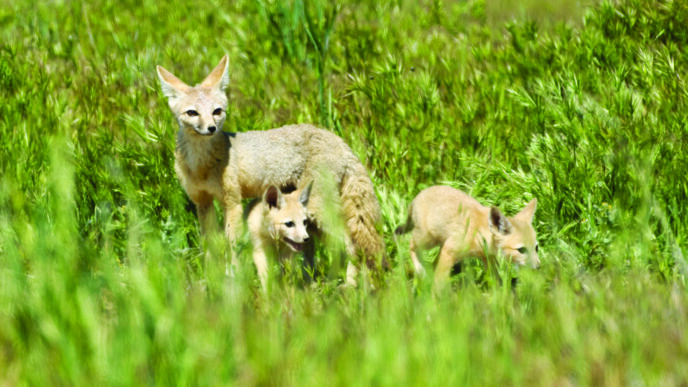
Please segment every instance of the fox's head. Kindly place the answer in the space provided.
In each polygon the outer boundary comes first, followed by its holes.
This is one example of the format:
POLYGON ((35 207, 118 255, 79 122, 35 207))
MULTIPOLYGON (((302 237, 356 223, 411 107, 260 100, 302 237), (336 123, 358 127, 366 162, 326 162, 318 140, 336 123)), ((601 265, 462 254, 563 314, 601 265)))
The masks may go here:
POLYGON ((517 214, 508 218, 501 213, 496 207, 491 207, 489 215, 489 227, 493 237, 494 247, 502 254, 513 262, 521 265, 528 264, 535 268, 539 266, 540 262, 538 254, 538 244, 536 238, 536 233, 532 225, 532 221, 537 205, 537 199, 533 199, 517 214))
POLYGON ((226 116, 227 100, 225 89, 229 83, 228 68, 228 56, 225 55, 207 77, 199 84, 193 87, 189 86, 161 66, 157 66, 157 72, 161 85, 163 94, 167 97, 170 108, 176 116, 181 129, 203 136, 211 136, 215 133, 221 131, 226 116))
POLYGON ((263 196, 263 200, 265 216, 268 221, 268 230, 273 239, 283 242, 287 245, 294 251, 301 251, 309 238, 307 230, 307 217, 308 213, 306 207, 309 199, 312 183, 312 181, 306 188, 300 191, 295 191, 288 194, 282 194, 278 188, 274 186, 269 186, 263 196))

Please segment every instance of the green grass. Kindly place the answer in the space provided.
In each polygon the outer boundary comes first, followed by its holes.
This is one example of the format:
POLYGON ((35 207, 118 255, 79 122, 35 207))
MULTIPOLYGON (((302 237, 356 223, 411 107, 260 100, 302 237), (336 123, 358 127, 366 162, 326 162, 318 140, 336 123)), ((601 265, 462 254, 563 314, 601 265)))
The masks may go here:
MULTIPOLYGON (((135 2, 51 2, 3 1, 0 10, 0 383, 11 385, 81 384, 278 385, 683 385, 688 382, 688 290, 686 280, 688 174, 688 6, 682 1, 631 0, 554 6, 552 2, 458 1, 329 2, 276 0, 197 3, 135 2), (159 63, 190 83, 198 82, 229 52, 231 81, 227 131, 265 129, 296 122, 313 122, 340 134, 370 170, 382 207, 387 250, 394 267, 382 289, 340 289, 336 273, 312 287, 286 281, 261 295, 245 239, 239 252, 240 268, 227 277, 223 248, 209 248, 209 259, 199 246, 198 223, 172 168, 176 125, 159 87, 154 68, 159 63), (536 226, 541 248, 541 271, 497 267, 501 280, 471 261, 445 297, 433 298, 429 283, 408 279, 408 236, 395 241, 391 232, 404 220, 407 203, 424 187, 447 183, 511 214, 537 196, 536 226)), ((328 269, 330 255, 323 250, 319 262, 328 269)))

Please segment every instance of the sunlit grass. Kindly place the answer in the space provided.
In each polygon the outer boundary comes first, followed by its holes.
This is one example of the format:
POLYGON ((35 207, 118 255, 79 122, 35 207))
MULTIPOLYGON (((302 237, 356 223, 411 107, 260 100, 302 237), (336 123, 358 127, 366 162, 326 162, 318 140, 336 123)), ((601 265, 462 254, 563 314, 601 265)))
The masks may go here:
POLYGON ((0 382, 11 385, 79 384, 494 385, 681 385, 688 381, 686 262, 686 150, 688 6, 680 1, 568 2, 403 1, 395 2, 311 2, 287 1, 212 3, 5 2, 0 13, 0 382), (191 83, 199 82, 226 52, 230 57, 230 106, 225 131, 261 130, 296 122, 314 122, 340 135, 368 167, 383 211, 383 231, 392 268, 382 289, 343 289, 341 264, 321 246, 318 263, 327 274, 311 285, 284 276, 267 294, 261 293, 245 236, 239 244, 239 264, 226 275, 228 251, 222 241, 201 247, 195 213, 172 171, 176 125, 159 88, 153 67, 159 63, 191 83), (404 219, 408 203, 421 189, 434 184, 450 184, 511 215, 534 197, 539 198, 535 222, 540 242, 542 267, 537 271, 496 265, 491 273, 476 261, 467 261, 449 293, 433 298, 430 281, 409 278, 408 237, 394 238, 393 231, 404 219))

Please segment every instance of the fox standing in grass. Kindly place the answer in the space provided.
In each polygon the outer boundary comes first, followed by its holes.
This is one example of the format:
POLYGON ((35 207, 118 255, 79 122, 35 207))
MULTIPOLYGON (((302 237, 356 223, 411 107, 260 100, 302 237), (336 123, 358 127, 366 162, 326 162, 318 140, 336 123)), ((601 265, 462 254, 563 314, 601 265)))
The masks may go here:
POLYGON ((499 253, 512 262, 523 265, 527 263, 535 267, 539 265, 538 246, 532 222, 538 201, 534 198, 517 214, 512 217, 506 217, 495 207, 486 207, 462 191, 446 186, 432 186, 420 192, 411 203, 406 224, 397 228, 396 234, 402 234, 412 230, 412 238, 410 244, 410 252, 415 272, 419 275, 424 275, 425 271, 418 257, 418 252, 437 246, 441 246, 435 269, 434 283, 436 288, 443 286, 448 279, 452 268, 458 261, 466 257, 479 257, 485 262, 499 253))
POLYGON ((213 200, 217 200, 224 209, 224 232, 232 244, 236 241, 243 214, 242 199, 260 197, 271 184, 279 188, 303 186, 304 182, 315 181, 308 208, 316 225, 327 227, 328 222, 343 222, 346 227, 345 243, 348 256, 359 255, 366 257, 366 263, 371 269, 379 267, 385 246, 377 228, 381 218, 379 205, 370 179, 365 168, 342 139, 328 131, 304 124, 286 126, 272 130, 229 133, 221 131, 226 117, 227 100, 225 89, 229 83, 227 54, 198 86, 190 87, 159 65, 157 69, 163 92, 179 124, 175 157, 175 169, 182 185, 197 208, 202 234, 214 229, 215 221, 213 200), (332 205, 336 210, 337 220, 328 219, 328 210, 332 205), (328 187, 333 187, 336 191, 328 195, 328 187), (324 172, 329 179, 320 178, 324 172))
MULTIPOLYGON (((307 206, 311 190, 312 182, 307 187, 284 195, 276 186, 272 185, 268 188, 260 201, 256 201, 250 205, 247 221, 253 247, 253 258, 263 290, 267 290, 268 270, 267 257, 276 258, 282 261, 292 258, 295 252, 301 252, 307 247, 312 251, 309 244, 310 237, 308 231, 308 215, 307 206)), ((312 270, 312 256, 304 258, 309 262, 312 270)))

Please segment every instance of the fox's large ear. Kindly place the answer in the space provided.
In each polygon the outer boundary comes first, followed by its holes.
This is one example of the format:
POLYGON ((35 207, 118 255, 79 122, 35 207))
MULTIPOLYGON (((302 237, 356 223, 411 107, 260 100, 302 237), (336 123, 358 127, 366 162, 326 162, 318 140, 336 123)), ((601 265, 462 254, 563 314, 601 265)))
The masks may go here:
POLYGON ((225 90, 229 83, 228 64, 228 56, 226 53, 222 58, 219 63, 203 81, 200 85, 203 87, 216 88, 223 91, 225 90))
POLYGON ((506 235, 510 233, 512 226, 509 220, 495 207, 491 207, 489 217, 489 227, 491 232, 506 235))
POLYGON ((528 221, 528 222, 532 223, 532 222, 537 205, 537 200, 538 199, 534 198, 517 214, 513 217, 518 217, 519 219, 523 219, 528 221))
POLYGON ((273 185, 269 186, 264 195, 263 200, 268 206, 268 208, 275 208, 280 209, 284 204, 284 198, 282 194, 278 188, 273 185))
POLYGON ((299 202, 305 207, 307 206, 313 184, 312 180, 308 185, 301 193, 299 196, 299 202))
POLYGON ((168 98, 173 98, 183 94, 187 93, 190 87, 167 70, 162 67, 158 65, 156 68, 158 77, 160 81, 163 94, 168 98))

